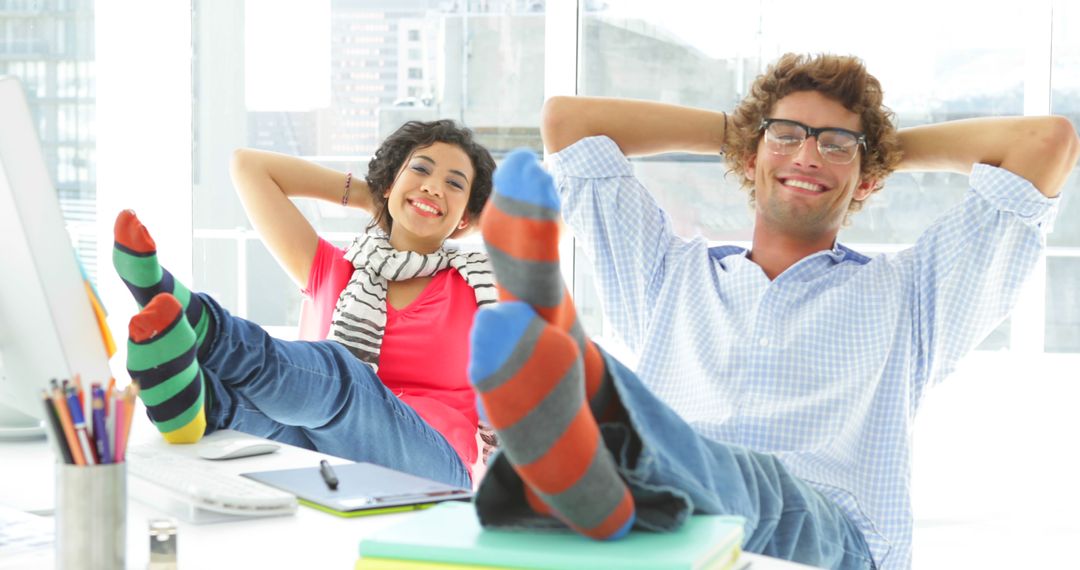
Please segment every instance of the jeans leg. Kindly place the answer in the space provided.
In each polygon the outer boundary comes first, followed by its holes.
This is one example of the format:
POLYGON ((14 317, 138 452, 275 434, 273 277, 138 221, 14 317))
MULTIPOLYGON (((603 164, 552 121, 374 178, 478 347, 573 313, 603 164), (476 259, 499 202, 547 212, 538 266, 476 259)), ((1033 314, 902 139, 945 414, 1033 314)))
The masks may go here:
MULTIPOLYGON (((672 410, 657 399, 630 370, 605 353, 605 362, 612 373, 616 390, 629 418, 617 457, 629 484, 650 490, 653 495, 664 488, 685 492, 695 513, 740 515, 746 519, 745 550, 813 565, 834 568, 872 568, 871 556, 862 534, 836 504, 787 471, 784 465, 773 456, 703 438, 672 410)), ((620 438, 616 435, 606 440, 612 443, 620 438)))
POLYGON ((276 340, 254 323, 230 315, 208 295, 200 296, 214 318, 213 341, 201 363, 211 389, 212 409, 207 421, 218 428, 248 425, 296 440, 298 428, 315 449, 321 452, 358 461, 366 461, 446 483, 467 487, 471 485, 468 470, 445 438, 387 389, 371 368, 353 356, 343 347, 332 341, 310 342, 276 340))
POLYGON ((206 388, 209 392, 206 434, 218 429, 230 429, 316 451, 315 444, 309 439, 304 429, 277 422, 267 416, 240 394, 223 386, 215 373, 203 367, 203 375, 206 388))
MULTIPOLYGON (((738 515, 746 518, 744 550, 823 567, 850 569, 873 568, 864 536, 835 504, 802 481, 791 475, 775 457, 703 438, 671 409, 657 399, 630 370, 605 353, 605 362, 613 378, 616 392, 629 421, 601 425, 606 445, 614 455, 620 471, 634 495, 638 527, 658 531, 675 531, 692 513, 738 515)), ((525 504, 520 479, 501 454, 492 461, 476 495, 477 514, 486 526, 533 528, 560 526, 554 519, 537 517, 525 504)))

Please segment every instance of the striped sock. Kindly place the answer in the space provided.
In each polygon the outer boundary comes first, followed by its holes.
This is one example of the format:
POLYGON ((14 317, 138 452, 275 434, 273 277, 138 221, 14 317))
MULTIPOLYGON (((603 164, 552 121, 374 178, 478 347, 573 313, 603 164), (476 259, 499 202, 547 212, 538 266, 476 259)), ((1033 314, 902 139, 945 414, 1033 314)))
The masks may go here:
POLYGON ((499 436, 502 449, 515 470, 555 516, 579 533, 595 539, 619 539, 628 532, 635 519, 633 498, 618 473, 610 453, 603 444, 596 421, 585 404, 581 360, 575 342, 567 335, 541 318, 524 302, 508 302, 486 307, 477 313, 471 336, 472 347, 469 374, 489 420, 499 436))
POLYGON ((561 207, 551 176, 542 168, 532 151, 522 149, 509 154, 494 174, 495 191, 481 218, 482 235, 496 274, 501 300, 522 300, 529 304, 542 318, 570 335, 578 345, 584 360, 586 394, 593 414, 601 422, 615 420, 622 411, 602 358, 595 344, 587 338, 578 318, 571 296, 563 281, 559 264, 558 227, 561 207))
POLYGON ((193 294, 183 283, 174 279, 170 273, 160 266, 156 253, 156 244, 133 210, 124 210, 118 215, 114 225, 113 263, 117 272, 134 297, 139 307, 145 307, 158 293, 170 293, 178 300, 183 308, 188 322, 195 332, 200 356, 203 349, 210 326, 211 316, 198 296, 193 294))
POLYGON ((127 367, 131 377, 139 382, 139 395, 145 404, 150 418, 166 440, 172 443, 193 443, 202 438, 206 427, 203 378, 196 356, 196 335, 184 315, 182 306, 172 294, 162 293, 153 298, 129 323, 127 367))

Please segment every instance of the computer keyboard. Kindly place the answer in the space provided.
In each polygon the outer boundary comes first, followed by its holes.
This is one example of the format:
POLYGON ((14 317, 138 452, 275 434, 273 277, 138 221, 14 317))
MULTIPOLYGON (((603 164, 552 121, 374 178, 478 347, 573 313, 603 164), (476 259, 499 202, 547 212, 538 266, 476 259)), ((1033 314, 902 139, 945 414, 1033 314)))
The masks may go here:
POLYGON ((158 487, 194 507, 228 515, 259 516, 273 516, 296 512, 297 501, 294 495, 285 492, 237 475, 221 471, 213 466, 210 461, 190 457, 151 447, 133 447, 126 452, 127 470, 130 475, 139 479, 144 483, 158 487))

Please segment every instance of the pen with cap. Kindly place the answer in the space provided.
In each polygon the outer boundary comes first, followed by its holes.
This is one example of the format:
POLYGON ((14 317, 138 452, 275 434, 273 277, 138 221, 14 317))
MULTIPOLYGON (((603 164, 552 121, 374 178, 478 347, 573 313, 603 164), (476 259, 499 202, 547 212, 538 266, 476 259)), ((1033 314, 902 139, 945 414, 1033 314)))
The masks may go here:
POLYGON ((109 432, 107 426, 104 389, 98 384, 92 384, 91 391, 93 433, 99 460, 101 464, 108 464, 113 462, 112 455, 110 451, 109 432))
POLYGON ((80 374, 76 373, 73 377, 72 381, 77 397, 79 404, 80 410, 85 410, 85 403, 84 392, 80 374))
POLYGON ((86 425, 78 397, 74 389, 70 388, 67 397, 68 407, 70 412, 75 432, 83 452, 84 457, 87 465, 94 465, 98 463, 94 449, 89 440, 86 425))
POLYGON ((336 490, 339 484, 338 478, 333 470, 327 460, 320 460, 320 474, 330 490, 336 490))

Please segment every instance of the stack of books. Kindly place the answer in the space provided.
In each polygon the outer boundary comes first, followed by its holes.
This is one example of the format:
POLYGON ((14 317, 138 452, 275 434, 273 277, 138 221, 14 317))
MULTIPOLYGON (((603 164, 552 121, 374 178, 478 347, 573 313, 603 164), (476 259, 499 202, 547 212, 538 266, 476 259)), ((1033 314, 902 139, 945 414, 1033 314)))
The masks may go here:
POLYGON ((620 540, 602 542, 591 540, 570 532, 537 532, 482 529, 471 503, 444 503, 410 517, 397 524, 380 530, 361 540, 356 570, 445 570, 546 569, 607 570, 612 568, 651 570, 729 570, 736 566, 741 550, 744 520, 740 517, 703 515, 692 516, 677 532, 667 533, 633 531, 620 540))

